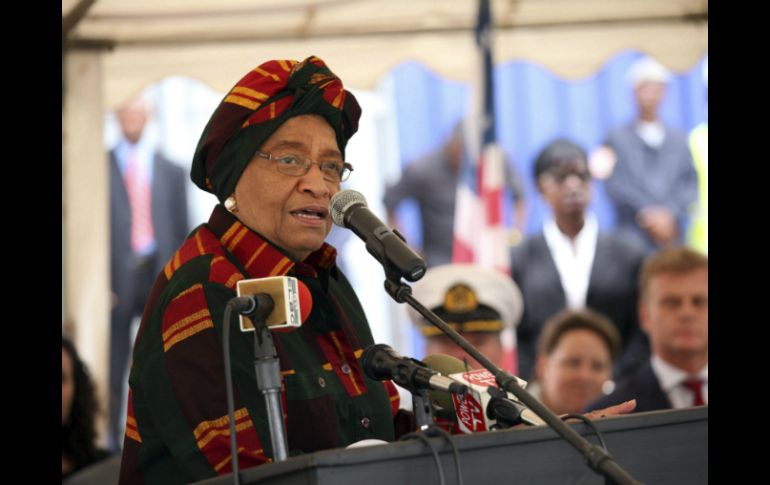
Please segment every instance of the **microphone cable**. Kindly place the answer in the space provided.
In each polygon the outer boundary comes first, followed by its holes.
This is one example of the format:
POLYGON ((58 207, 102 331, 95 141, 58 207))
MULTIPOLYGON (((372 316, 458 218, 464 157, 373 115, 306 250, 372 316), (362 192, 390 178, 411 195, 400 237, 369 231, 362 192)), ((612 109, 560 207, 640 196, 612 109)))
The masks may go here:
POLYGON ((560 418, 565 421, 570 418, 579 420, 585 423, 593 432, 597 437, 599 442, 602 449, 609 453, 602 435, 591 419, 586 416, 582 414, 566 414, 560 418))
POLYGON ((398 441, 402 441, 415 438, 420 440, 426 444, 431 451, 439 476, 440 485, 445 485, 445 480, 440 459, 437 452, 436 448, 432 445, 427 437, 423 433, 419 432, 412 432, 402 436, 398 441))
POLYGON ((226 387, 229 427, 232 468, 233 482, 236 485, 240 485, 239 469, 237 451, 237 445, 234 415, 234 398, 231 369, 230 348, 230 337, 229 339, 232 308, 232 299, 226 306, 224 312, 223 339, 223 348, 226 379, 226 387))
POLYGON ((398 441, 403 441, 409 439, 416 438, 424 442, 430 448, 434 458, 435 463, 439 473, 440 483, 444 485, 445 481, 441 464, 438 452, 432 445, 426 436, 431 437, 435 437, 439 436, 445 439, 449 444, 452 450, 453 454, 458 485, 463 485, 462 475, 459 455, 459 451, 450 434, 440 427, 434 424, 430 426, 425 430, 420 432, 414 432, 403 435, 398 441))
POLYGON ((461 468, 459 455, 459 451, 451 436, 452 435, 437 425, 434 425, 425 430, 426 434, 430 433, 429 435, 434 433, 444 438, 450 445, 452 449, 454 457, 458 485, 463 485, 463 481, 461 472, 461 468))

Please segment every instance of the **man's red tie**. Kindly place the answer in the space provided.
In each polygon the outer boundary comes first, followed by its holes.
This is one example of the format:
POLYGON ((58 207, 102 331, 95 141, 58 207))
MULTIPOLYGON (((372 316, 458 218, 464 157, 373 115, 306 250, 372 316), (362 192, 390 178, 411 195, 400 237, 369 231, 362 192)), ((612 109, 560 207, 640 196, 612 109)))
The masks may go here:
POLYGON ((128 193, 132 216, 131 229, 131 241, 134 252, 141 255, 151 243, 154 237, 153 233, 151 209, 151 199, 149 179, 144 166, 139 161, 134 147, 129 156, 125 176, 126 188, 128 193))
POLYGON ((697 406, 706 404, 703 398, 702 388, 703 386, 703 380, 698 378, 693 378, 685 381, 682 383, 694 394, 693 406, 697 406))

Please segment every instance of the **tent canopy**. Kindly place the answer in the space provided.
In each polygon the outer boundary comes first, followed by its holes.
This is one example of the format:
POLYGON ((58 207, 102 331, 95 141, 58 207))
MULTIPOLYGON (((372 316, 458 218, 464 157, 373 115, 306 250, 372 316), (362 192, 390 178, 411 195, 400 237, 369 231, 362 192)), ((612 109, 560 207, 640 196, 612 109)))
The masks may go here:
MULTIPOLYGON (((173 74, 199 79, 218 91, 226 91, 245 71, 269 58, 301 59, 313 53, 325 59, 352 88, 371 89, 386 72, 404 60, 419 60, 441 75, 458 81, 469 81, 472 72, 473 47, 471 32, 475 21, 477 2, 470 0, 421 1, 417 0, 166 0, 62 0, 63 29, 68 49, 104 49, 104 102, 110 108, 147 85, 173 74)), ((569 78, 582 78, 596 71, 601 64, 621 50, 632 49, 646 51, 677 72, 690 68, 707 51, 707 24, 708 8, 706 0, 491 0, 495 25, 494 52, 496 64, 524 58, 542 64, 557 74, 569 78)))

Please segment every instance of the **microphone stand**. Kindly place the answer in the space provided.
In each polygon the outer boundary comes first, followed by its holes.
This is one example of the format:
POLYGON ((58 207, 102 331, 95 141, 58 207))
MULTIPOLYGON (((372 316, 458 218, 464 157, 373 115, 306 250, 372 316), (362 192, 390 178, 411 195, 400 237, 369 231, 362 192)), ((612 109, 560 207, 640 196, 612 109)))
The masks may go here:
POLYGON ((413 402, 413 408, 417 425, 420 430, 424 431, 428 428, 434 425, 433 417, 426 390, 420 389, 412 392, 413 402))
POLYGON ((271 333, 265 322, 268 315, 272 312, 274 305, 271 298, 268 305, 258 305, 257 311, 250 316, 255 328, 254 343, 254 366, 258 388, 264 396, 272 445, 274 462, 286 461, 288 455, 286 433, 284 426, 283 411, 280 396, 281 385, 280 364, 271 333))
POLYGON ((516 378, 496 366, 458 333, 450 327, 441 319, 412 296, 412 290, 410 286, 402 282, 400 273, 389 263, 386 256, 383 265, 386 277, 384 285, 386 292, 398 303, 407 303, 416 310, 460 347, 479 362, 494 375, 499 386, 506 391, 510 392, 545 421, 552 428, 583 455, 588 465, 596 472, 605 476, 608 484, 615 483, 619 485, 637 485, 641 483, 637 481, 615 462, 613 458, 603 449, 590 443, 518 384, 516 378))

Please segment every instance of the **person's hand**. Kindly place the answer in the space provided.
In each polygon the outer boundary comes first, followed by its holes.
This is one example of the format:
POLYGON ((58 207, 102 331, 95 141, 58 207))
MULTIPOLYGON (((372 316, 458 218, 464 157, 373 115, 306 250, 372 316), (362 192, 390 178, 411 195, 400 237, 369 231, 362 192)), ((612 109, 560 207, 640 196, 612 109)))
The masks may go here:
MULTIPOLYGON (((635 409, 637 404, 635 399, 633 399, 628 401, 601 409, 585 413, 582 414, 592 421, 610 416, 622 415, 630 413, 635 409)), ((524 428, 531 426, 527 424, 521 423, 514 426, 514 428, 524 428)), ((571 423, 581 421, 574 418, 569 418, 564 421, 571 423)), ((559 415, 563 419, 568 415, 559 415)))
POLYGON ((588 419, 594 420, 610 416, 621 415, 631 413, 635 408, 637 404, 635 399, 634 399, 602 409, 592 411, 584 414, 588 419))
POLYGON ((662 245, 670 243, 674 241, 677 235, 677 223, 676 218, 672 212, 667 208, 662 206, 650 206, 641 210, 637 216, 639 224, 650 236, 657 244, 662 245))

